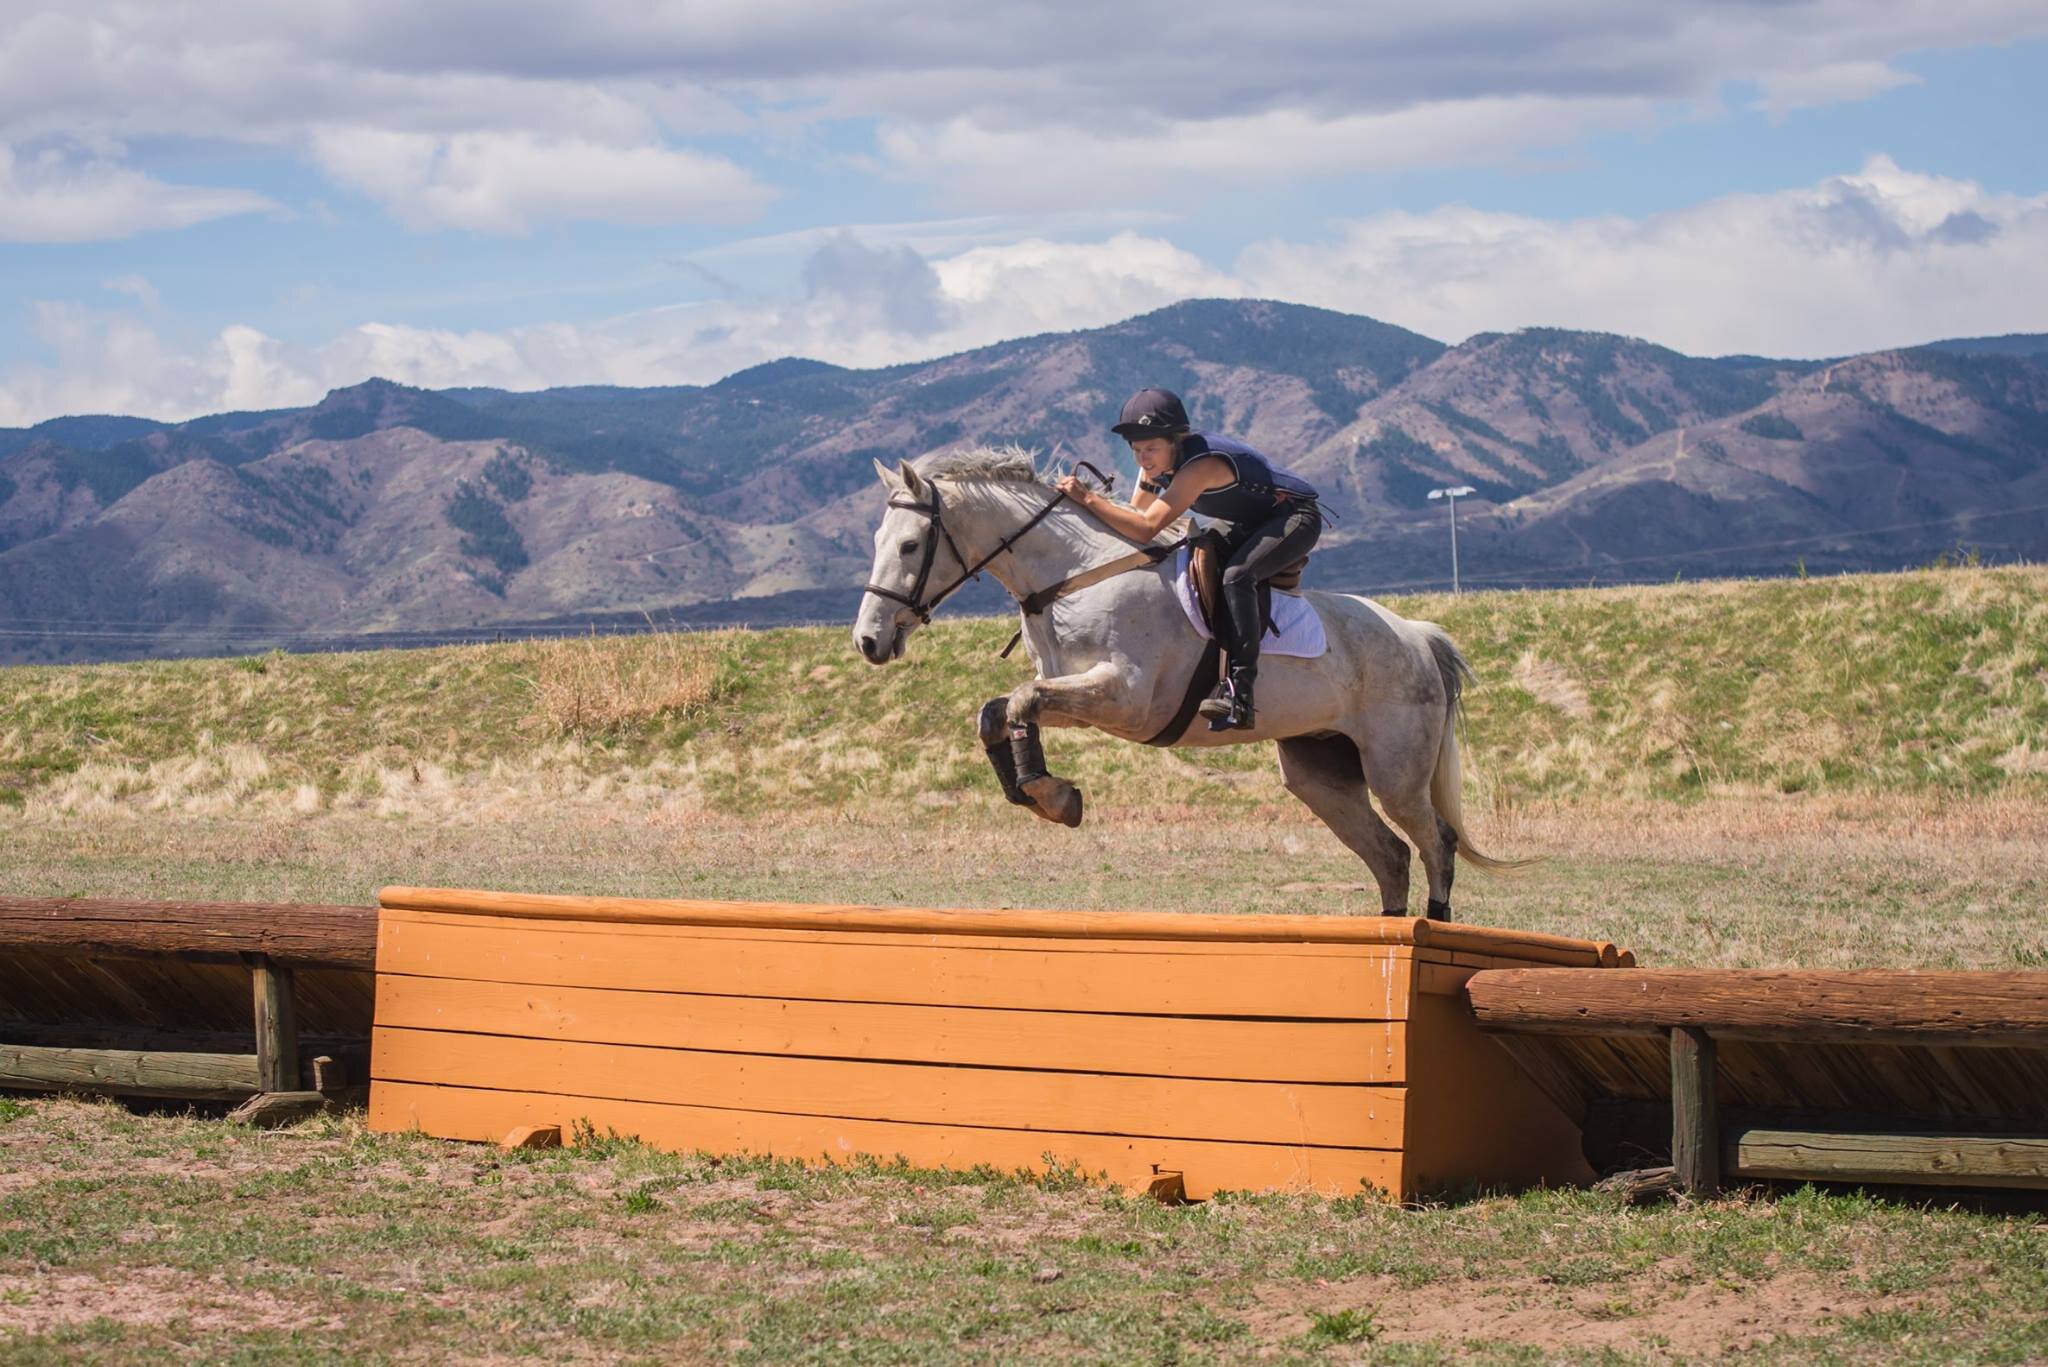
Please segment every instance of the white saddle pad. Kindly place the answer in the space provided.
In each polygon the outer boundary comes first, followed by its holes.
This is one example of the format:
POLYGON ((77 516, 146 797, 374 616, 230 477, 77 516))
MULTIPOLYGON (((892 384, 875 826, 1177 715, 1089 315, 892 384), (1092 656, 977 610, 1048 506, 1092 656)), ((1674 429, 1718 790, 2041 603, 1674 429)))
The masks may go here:
MULTIPOLYGON (((1268 634, 1262 637, 1261 655, 1318 658, 1327 651, 1326 635, 1320 617, 1305 597, 1276 591, 1272 596, 1272 614, 1278 635, 1268 634)), ((1174 576, 1176 594, 1190 622, 1198 632, 1213 640, 1203 621, 1196 591, 1189 573, 1189 551, 1184 546, 1176 554, 1174 576)))

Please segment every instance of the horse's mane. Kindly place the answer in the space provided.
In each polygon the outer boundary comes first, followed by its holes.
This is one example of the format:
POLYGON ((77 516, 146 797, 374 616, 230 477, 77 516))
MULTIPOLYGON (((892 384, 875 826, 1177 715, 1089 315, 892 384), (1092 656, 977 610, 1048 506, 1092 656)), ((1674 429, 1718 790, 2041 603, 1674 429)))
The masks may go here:
MULTIPOLYGON (((1050 494, 1051 486, 1037 465, 1035 451, 1017 445, 979 445, 935 452, 919 458, 913 462, 919 473, 927 478, 1032 485, 1050 494)), ((1193 523, 1183 519, 1170 525, 1154 538, 1155 542, 1180 538, 1193 530, 1193 523)), ((1088 524, 1110 533, 1093 519, 1081 514, 1088 524)))
POLYGON ((926 477, 1044 485, 1044 480, 1037 466, 1034 452, 1018 445, 989 446, 980 445, 930 453, 913 462, 919 473, 926 477))

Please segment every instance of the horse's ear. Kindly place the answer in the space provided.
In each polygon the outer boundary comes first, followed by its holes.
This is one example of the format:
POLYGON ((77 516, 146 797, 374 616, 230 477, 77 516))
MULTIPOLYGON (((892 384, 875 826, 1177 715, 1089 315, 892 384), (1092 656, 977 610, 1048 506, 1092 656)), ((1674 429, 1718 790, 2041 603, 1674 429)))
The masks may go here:
POLYGON ((924 495, 924 484, 916 469, 907 460, 899 464, 897 473, 906 492, 915 499, 924 495))
POLYGON ((881 482, 886 486, 895 487, 902 483, 896 472, 892 471, 877 458, 873 460, 874 467, 881 482))

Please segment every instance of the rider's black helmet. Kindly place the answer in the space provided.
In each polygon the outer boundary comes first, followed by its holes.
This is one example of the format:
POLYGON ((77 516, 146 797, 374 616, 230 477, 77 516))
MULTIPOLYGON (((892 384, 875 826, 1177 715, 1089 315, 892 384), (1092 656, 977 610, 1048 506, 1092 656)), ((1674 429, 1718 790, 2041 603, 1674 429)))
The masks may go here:
POLYGON ((1169 391, 1157 388, 1147 388, 1133 395, 1123 406, 1118 423, 1112 428, 1113 432, 1130 442, 1145 438, 1175 435, 1190 430, 1190 424, 1181 398, 1169 391))

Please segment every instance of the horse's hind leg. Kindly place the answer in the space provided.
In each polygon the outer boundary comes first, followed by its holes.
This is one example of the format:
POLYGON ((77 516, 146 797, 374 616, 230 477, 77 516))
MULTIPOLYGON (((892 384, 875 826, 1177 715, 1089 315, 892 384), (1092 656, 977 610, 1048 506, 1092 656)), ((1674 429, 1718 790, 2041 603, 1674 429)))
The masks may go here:
POLYGON ((1369 786, 1390 820, 1406 834, 1421 856, 1429 881, 1428 918, 1438 920, 1451 920, 1450 898, 1457 840, 1435 811, 1430 794, 1443 726, 1448 723, 1439 712, 1420 717, 1412 715, 1387 719, 1387 724, 1367 727, 1358 736, 1369 786))
POLYGON ((1367 864, 1380 888, 1383 914, 1406 916, 1411 852, 1371 807, 1359 752, 1348 736, 1334 736, 1285 738, 1277 742, 1282 778, 1288 790, 1309 807, 1340 840, 1367 864))

